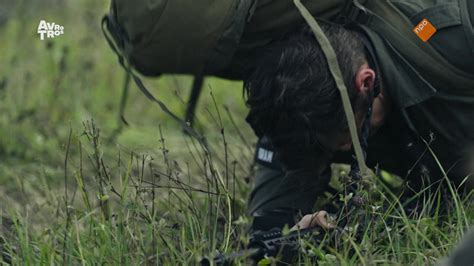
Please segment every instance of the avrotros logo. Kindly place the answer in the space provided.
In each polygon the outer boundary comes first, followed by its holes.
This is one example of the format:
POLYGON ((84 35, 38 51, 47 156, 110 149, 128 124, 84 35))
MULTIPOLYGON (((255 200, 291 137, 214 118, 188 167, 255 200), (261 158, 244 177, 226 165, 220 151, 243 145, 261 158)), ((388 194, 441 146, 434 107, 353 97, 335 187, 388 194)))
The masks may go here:
POLYGON ((39 23, 37 32, 40 36, 40 39, 43 40, 46 38, 54 38, 63 34, 64 34, 64 27, 53 22, 46 22, 45 20, 41 20, 39 23))

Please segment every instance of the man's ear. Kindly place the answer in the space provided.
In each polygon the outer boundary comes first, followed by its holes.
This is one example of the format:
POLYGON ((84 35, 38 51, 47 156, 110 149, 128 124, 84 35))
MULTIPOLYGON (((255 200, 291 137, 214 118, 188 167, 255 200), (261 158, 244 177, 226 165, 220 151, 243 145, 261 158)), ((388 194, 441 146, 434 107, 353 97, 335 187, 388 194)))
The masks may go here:
POLYGON ((375 80, 376 76, 375 71, 369 67, 370 66, 366 63, 360 67, 355 76, 355 83, 356 91, 359 93, 366 93, 371 90, 373 90, 375 80))

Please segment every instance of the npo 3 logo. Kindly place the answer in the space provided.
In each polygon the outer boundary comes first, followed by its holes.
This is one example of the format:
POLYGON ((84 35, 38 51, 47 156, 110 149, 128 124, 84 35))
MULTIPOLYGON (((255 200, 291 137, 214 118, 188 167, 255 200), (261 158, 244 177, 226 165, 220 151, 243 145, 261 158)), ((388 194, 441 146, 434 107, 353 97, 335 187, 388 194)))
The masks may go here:
POLYGON ((54 38, 63 34, 64 34, 64 27, 53 22, 51 23, 44 21, 46 20, 41 20, 39 23, 37 32, 40 36, 40 39, 43 40, 46 38, 54 38))
POLYGON ((436 33, 437 29, 425 18, 414 28, 413 27, 413 31, 422 41, 426 42, 436 33))

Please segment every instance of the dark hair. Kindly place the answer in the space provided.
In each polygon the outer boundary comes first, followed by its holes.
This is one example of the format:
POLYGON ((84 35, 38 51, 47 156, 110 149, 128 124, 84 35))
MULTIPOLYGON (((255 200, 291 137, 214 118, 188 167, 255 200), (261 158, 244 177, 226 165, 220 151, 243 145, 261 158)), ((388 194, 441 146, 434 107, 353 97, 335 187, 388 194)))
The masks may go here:
MULTIPOLYGON (((279 41, 269 45, 262 53, 252 74, 245 80, 244 85, 247 96, 247 105, 251 108, 247 119, 258 137, 266 136, 270 138, 276 148, 288 150, 314 149, 317 143, 314 136, 318 134, 329 136, 347 128, 347 122, 342 105, 340 94, 331 75, 324 55, 312 32, 308 27, 304 26, 298 31, 279 41)), ((322 24, 322 28, 332 45, 337 55, 342 74, 352 103, 356 102, 356 93, 354 87, 356 71, 367 61, 363 43, 357 33, 345 29, 341 26, 322 24)))

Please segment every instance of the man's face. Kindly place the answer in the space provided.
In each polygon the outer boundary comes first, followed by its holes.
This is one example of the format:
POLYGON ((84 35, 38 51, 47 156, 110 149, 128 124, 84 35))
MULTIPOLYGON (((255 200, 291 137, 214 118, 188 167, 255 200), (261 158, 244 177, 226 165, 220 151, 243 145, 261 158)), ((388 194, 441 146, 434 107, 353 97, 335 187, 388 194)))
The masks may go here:
MULTIPOLYGON (((372 99, 371 95, 373 94, 375 78, 375 71, 369 67, 368 63, 364 63, 359 69, 355 75, 354 80, 355 91, 357 92, 357 99, 353 105, 354 114, 358 136, 360 137, 364 123, 367 117, 369 105, 372 106, 372 99)), ((347 151, 351 149, 352 145, 352 140, 348 125, 345 129, 329 137, 325 140, 331 150, 336 151, 347 151)))

